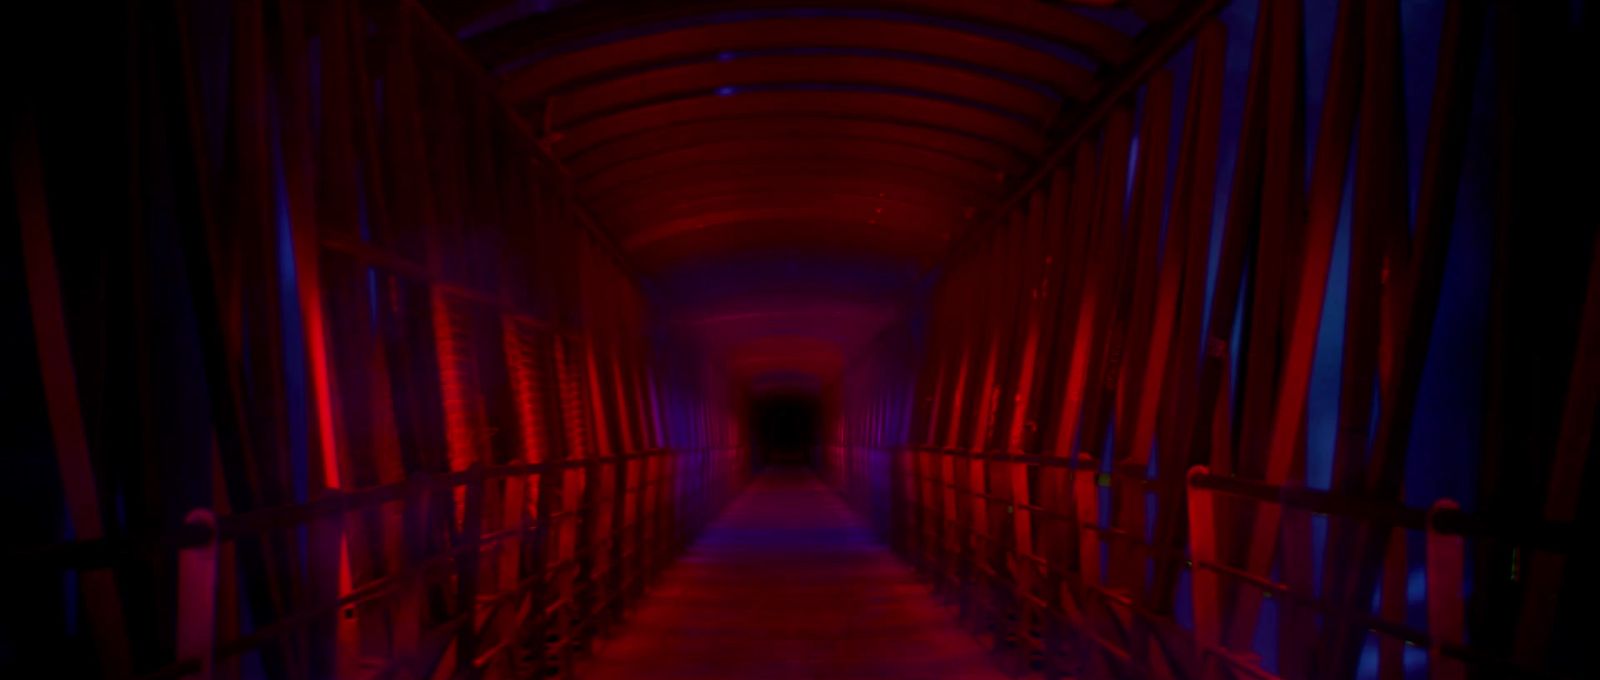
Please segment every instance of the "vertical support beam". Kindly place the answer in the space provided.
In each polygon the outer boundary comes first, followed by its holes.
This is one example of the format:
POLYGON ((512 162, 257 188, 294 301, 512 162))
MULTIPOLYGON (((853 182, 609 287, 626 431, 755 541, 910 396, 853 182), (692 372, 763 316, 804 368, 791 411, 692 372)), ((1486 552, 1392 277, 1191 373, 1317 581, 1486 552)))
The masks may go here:
MULTIPOLYGON (((1253 329, 1271 325, 1269 333, 1252 334, 1251 354, 1280 341, 1284 345, 1275 370, 1271 363, 1252 360, 1249 367, 1242 457, 1271 484, 1282 485, 1302 464, 1305 412, 1348 157, 1348 147, 1355 112, 1359 65, 1354 25, 1361 3, 1349 0, 1340 6, 1307 212, 1301 212, 1299 172, 1303 165, 1303 88, 1297 75, 1303 40, 1300 2, 1280 3, 1274 25, 1274 87, 1286 89, 1273 98, 1271 119, 1277 133, 1270 141, 1262 209, 1263 251, 1257 254, 1258 267, 1291 258, 1290 269, 1278 268, 1274 276, 1260 273, 1255 284, 1258 310, 1251 319, 1253 329), (1279 305, 1284 305, 1286 320, 1281 329, 1274 323, 1279 305), (1281 253, 1269 252, 1267 235, 1275 235, 1281 253), (1294 38, 1284 46, 1285 35, 1294 38)), ((1244 557, 1246 569, 1260 576, 1267 573, 1278 549, 1283 506, 1271 503, 1256 504, 1244 557)), ((1239 592, 1230 642, 1236 646, 1247 646, 1254 637, 1261 594, 1246 587, 1239 592)), ((1298 612, 1284 611, 1279 613, 1291 638, 1281 643, 1297 649, 1304 645, 1298 612)), ((1286 556, 1285 565, 1305 563, 1299 556, 1286 556)))
MULTIPOLYGON (((311 78, 303 2, 287 1, 278 5, 277 66, 279 74, 282 177, 287 204, 282 208, 288 215, 296 292, 310 385, 310 415, 314 422, 309 453, 320 472, 320 490, 337 490, 345 486, 349 462, 342 459, 337 382, 324 303, 324 284, 320 226, 325 219, 356 233, 361 196, 355 178, 355 156, 350 144, 352 122, 350 89, 359 91, 364 80, 352 78, 351 59, 365 47, 351 44, 355 10, 349 2, 333 3, 312 11, 324 55, 318 67, 322 92, 310 94, 311 78), (312 120, 323 120, 323 139, 312 142, 312 120), (314 100, 323 104, 320 113, 310 110, 314 100)), ((321 558, 313 569, 320 597, 343 597, 353 591, 356 578, 374 573, 368 553, 357 553, 363 569, 353 567, 345 521, 327 520, 312 523, 313 556, 321 558)), ((358 609, 351 607, 336 617, 333 656, 334 672, 345 676, 356 672, 362 641, 358 609)), ((400 519, 390 516, 391 528, 400 530, 400 519)), ((398 481, 401 477, 392 474, 385 481, 398 481)))
MULTIPOLYGON (((37 130, 28 111, 24 110, 11 134, 14 141, 10 155, 32 325, 59 474, 62 482, 67 512, 78 540, 94 540, 105 536, 98 493, 79 399, 77 379, 61 293, 37 130)), ((90 619, 90 630, 105 677, 124 677, 131 669, 131 660, 116 581, 110 568, 87 569, 79 576, 90 619)))
MULTIPOLYGON (((1592 455, 1596 413, 1600 413, 1600 238, 1594 238, 1582 315, 1553 458, 1541 515, 1545 521, 1564 523, 1578 521, 1588 458, 1592 455)), ((1524 663, 1539 663, 1545 657, 1556 621, 1558 599, 1568 574, 1567 556, 1543 550, 1533 552, 1529 567, 1532 577, 1528 583, 1516 638, 1516 655, 1524 663)))
POLYGON ((1214 225, 1213 206, 1217 192, 1216 181, 1227 39, 1223 24, 1211 20, 1196 35, 1183 144, 1172 203, 1169 233, 1185 230, 1190 247, 1184 255, 1168 375, 1161 384, 1159 404, 1154 404, 1157 488, 1160 501, 1152 539, 1155 561, 1154 575, 1145 600, 1148 606, 1164 612, 1173 600, 1181 564, 1170 553, 1181 550, 1185 529, 1184 478, 1190 465, 1188 409, 1198 384, 1199 351, 1206 323, 1205 304, 1210 245, 1214 225))
MULTIPOLYGON (((1119 302, 1121 348, 1113 346, 1107 356, 1106 392, 1101 399, 1101 430, 1112 439, 1113 459, 1107 469, 1119 473, 1112 477, 1113 509, 1112 525, 1126 532, 1126 538, 1113 542, 1110 563, 1115 573, 1115 586, 1128 593, 1138 593, 1145 582, 1147 551, 1142 550, 1146 527, 1147 501, 1143 478, 1148 471, 1149 439, 1142 451, 1134 447, 1138 405, 1148 374, 1164 371, 1166 355, 1163 316, 1170 316, 1172 294, 1164 310, 1158 298, 1165 270, 1175 271, 1173 264, 1182 258, 1170 258, 1163 268, 1161 259, 1163 203, 1167 197, 1169 144, 1172 122, 1173 76, 1168 70, 1155 73, 1145 90, 1128 224, 1129 240, 1123 249, 1119 302)), ((1182 238, 1167 238, 1169 244, 1182 238)))
MULTIPOLYGON (((1483 8, 1476 3, 1459 0, 1447 6, 1435 89, 1419 187, 1414 231, 1407 232, 1402 221, 1394 238, 1410 235, 1411 245, 1390 257, 1402 263, 1391 292, 1389 323, 1396 327, 1389 336, 1388 378, 1383 382, 1382 406, 1360 487, 1373 498, 1394 499, 1400 496, 1415 404, 1419 394, 1450 242, 1471 106, 1471 88, 1477 63, 1483 8)), ((1385 537, 1379 532, 1357 530, 1351 543, 1336 542, 1330 531, 1329 552, 1350 551, 1339 556, 1354 568, 1346 570, 1339 597, 1358 603, 1370 598, 1385 537)), ((1354 667, 1362 633, 1342 625, 1323 639, 1334 650, 1329 667, 1334 673, 1354 667)), ((1364 145, 1379 147, 1396 144, 1397 132, 1368 141, 1365 136, 1378 125, 1398 125, 1394 120, 1367 122, 1367 107, 1379 105, 1363 93, 1360 158, 1371 157, 1364 145)), ((1378 201, 1382 219, 1404 219, 1404 214, 1393 215, 1396 187, 1388 186, 1367 201, 1378 201)), ((1368 31, 1365 39, 1382 41, 1392 53, 1395 27, 1387 25, 1368 31)), ((1358 173, 1356 221, 1365 220, 1361 196, 1379 189, 1362 190, 1358 173)), ((1399 97, 1388 89, 1398 83, 1367 83, 1368 90, 1381 87, 1385 97, 1399 97)), ((1387 12, 1381 17, 1368 17, 1369 21, 1393 22, 1398 19, 1387 12)), ((1392 58, 1382 68, 1392 69, 1392 58)))
MULTIPOLYGON (((1029 416, 1040 370, 1041 325, 1046 303, 1045 291, 1050 283, 1050 262, 1044 232, 1048 186, 1034 194, 1029 203, 1020 255, 1026 265, 1018 292, 1027 296, 1017 329, 1022 336, 1021 356, 1014 362, 1016 376, 1010 402, 1010 422, 1004 432, 1001 449, 1012 456, 1024 454, 1029 416)), ((1042 615, 1034 605, 1039 572, 1034 543, 1034 503, 1030 481, 1030 465, 1013 459, 1008 467, 1013 514, 1014 578, 1017 589, 1016 597, 1019 610, 1016 637, 1025 645, 1021 653, 1031 657, 1036 622, 1042 615)))
MULTIPOLYGON (((1100 307, 1110 301, 1101 298, 1111 293, 1106 288, 1110 283, 1102 280, 1113 267, 1109 261, 1115 257, 1116 233, 1120 230, 1128 160, 1127 151, 1131 142, 1131 114, 1126 107, 1115 109, 1108 119, 1102 136, 1098 168, 1090 172, 1075 173, 1076 181, 1093 183, 1092 194, 1084 198, 1081 208, 1088 212, 1088 222, 1082 223, 1087 238, 1082 288, 1076 291, 1076 320, 1072 323, 1073 337, 1070 346, 1071 358, 1066 372, 1061 412, 1055 445, 1057 452, 1076 453, 1095 442, 1079 441, 1087 391, 1100 387, 1091 383, 1091 375, 1098 375, 1098 368, 1090 361, 1095 357, 1104 324, 1105 311, 1100 307)), ((1089 455, 1098 459, 1098 451, 1089 450, 1089 455)))

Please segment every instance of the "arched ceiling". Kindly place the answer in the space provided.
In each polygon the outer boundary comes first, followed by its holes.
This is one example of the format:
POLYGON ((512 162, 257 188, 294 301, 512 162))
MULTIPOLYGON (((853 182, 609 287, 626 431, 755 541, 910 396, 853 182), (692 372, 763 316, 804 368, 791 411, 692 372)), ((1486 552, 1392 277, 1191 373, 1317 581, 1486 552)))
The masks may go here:
POLYGON ((525 116, 551 157, 566 168, 578 197, 654 291, 669 317, 724 356, 733 371, 752 385, 826 384, 859 346, 896 318, 923 273, 948 253, 954 240, 1005 203, 1060 139, 1063 126, 1110 87, 1109 80, 1145 51, 1148 35, 1181 14, 1188 0, 1036 0, 678 1, 425 0, 425 5, 499 81, 503 98, 525 116))

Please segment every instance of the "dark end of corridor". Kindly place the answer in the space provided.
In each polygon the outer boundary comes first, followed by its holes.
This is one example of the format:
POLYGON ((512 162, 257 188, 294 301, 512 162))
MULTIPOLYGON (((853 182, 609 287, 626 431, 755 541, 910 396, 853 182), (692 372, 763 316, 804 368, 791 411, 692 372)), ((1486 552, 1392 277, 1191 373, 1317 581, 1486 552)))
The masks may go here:
POLYGON ((822 439, 822 405, 818 395, 802 393, 779 393, 762 395, 752 398, 749 404, 751 425, 750 429, 754 459, 761 464, 797 466, 813 465, 822 439))

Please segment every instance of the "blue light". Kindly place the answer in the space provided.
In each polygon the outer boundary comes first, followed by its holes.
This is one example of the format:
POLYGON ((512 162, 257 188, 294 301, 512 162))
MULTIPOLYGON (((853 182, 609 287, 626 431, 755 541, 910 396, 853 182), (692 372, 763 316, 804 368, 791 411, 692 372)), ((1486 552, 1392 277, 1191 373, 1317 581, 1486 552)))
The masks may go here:
POLYGON ((721 86, 716 91, 717 96, 724 97, 732 96, 738 92, 737 88, 733 86, 721 86))

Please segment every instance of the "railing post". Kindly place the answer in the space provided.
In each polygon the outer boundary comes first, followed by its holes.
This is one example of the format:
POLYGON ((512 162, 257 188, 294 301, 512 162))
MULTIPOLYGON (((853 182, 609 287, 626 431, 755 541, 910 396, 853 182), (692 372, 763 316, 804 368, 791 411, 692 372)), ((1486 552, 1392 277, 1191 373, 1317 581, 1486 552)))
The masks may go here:
POLYGON ((1429 510, 1426 526, 1426 567, 1428 632, 1430 641, 1429 658, 1430 677, 1434 680, 1461 680, 1466 677, 1465 668, 1461 661, 1441 653, 1445 644, 1460 646, 1464 640, 1465 608, 1463 598, 1464 566, 1464 540, 1461 536, 1440 532, 1436 527, 1435 519, 1442 512, 1459 510, 1459 505, 1450 499, 1439 499, 1429 510))
POLYGON ((477 620, 479 567, 484 529, 482 518, 485 477, 485 469, 481 463, 473 463, 464 481, 465 493, 460 535, 461 551, 456 557, 457 579, 457 599, 464 618, 456 633, 456 677, 475 678, 481 675, 475 663, 478 651, 477 620))
POLYGON ((1073 492, 1076 514, 1080 573, 1085 584, 1098 586, 1103 583, 1100 561, 1102 538, 1096 530, 1087 530, 1087 526, 1098 526, 1099 510, 1099 497, 1097 479, 1099 472, 1098 461, 1086 452, 1079 454, 1075 462, 1073 492))
POLYGON ((1221 643, 1221 627, 1219 602, 1221 583, 1217 574, 1202 565, 1215 563, 1217 550, 1214 520, 1214 498, 1212 490, 1196 485, 1196 479, 1209 474, 1209 469, 1202 465, 1195 465, 1187 474, 1187 498, 1192 585, 1191 589, 1195 634, 1203 648, 1216 649, 1221 643))
POLYGON ((185 526, 200 528, 207 532, 208 538, 203 544, 185 547, 179 551, 178 566, 179 599, 178 606, 177 652, 180 659, 198 659, 200 664, 199 670, 184 676, 185 680, 209 680, 213 675, 216 623, 216 590, 218 571, 218 537, 216 516, 210 509, 196 508, 185 517, 185 526))

